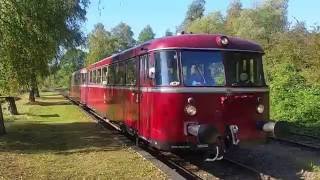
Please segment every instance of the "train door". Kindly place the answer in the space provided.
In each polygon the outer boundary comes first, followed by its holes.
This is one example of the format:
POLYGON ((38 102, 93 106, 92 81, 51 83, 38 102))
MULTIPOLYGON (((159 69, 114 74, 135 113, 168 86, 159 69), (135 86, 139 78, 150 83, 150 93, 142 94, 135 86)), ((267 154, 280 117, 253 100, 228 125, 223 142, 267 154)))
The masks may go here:
POLYGON ((140 69, 139 73, 140 77, 139 83, 140 87, 139 109, 140 113, 139 124, 139 135, 145 139, 149 139, 150 137, 150 109, 149 97, 148 92, 145 91, 146 87, 148 87, 149 86, 148 81, 149 83, 148 74, 149 70, 148 68, 149 58, 148 54, 146 54, 139 57, 140 69))
POLYGON ((139 114, 139 99, 140 95, 139 88, 139 79, 138 74, 139 70, 139 66, 138 62, 136 58, 133 58, 128 60, 125 64, 126 68, 126 87, 124 91, 124 96, 122 96, 126 99, 124 100, 125 104, 125 115, 124 120, 125 118, 125 124, 133 130, 138 130, 139 114))
POLYGON ((81 79, 82 77, 81 84, 81 96, 80 101, 82 104, 86 104, 87 102, 87 72, 83 72, 82 74, 81 72, 81 79))

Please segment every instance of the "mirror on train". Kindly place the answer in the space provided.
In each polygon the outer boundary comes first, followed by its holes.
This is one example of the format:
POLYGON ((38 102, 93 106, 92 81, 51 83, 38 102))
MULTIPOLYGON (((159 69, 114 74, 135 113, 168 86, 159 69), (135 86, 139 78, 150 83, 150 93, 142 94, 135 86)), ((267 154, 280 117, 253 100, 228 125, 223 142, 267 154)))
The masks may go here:
POLYGON ((102 81, 102 84, 106 86, 107 85, 107 81, 102 81))
POLYGON ((150 78, 154 79, 155 77, 155 67, 151 67, 150 69, 149 67, 149 75, 148 73, 149 78, 150 78))

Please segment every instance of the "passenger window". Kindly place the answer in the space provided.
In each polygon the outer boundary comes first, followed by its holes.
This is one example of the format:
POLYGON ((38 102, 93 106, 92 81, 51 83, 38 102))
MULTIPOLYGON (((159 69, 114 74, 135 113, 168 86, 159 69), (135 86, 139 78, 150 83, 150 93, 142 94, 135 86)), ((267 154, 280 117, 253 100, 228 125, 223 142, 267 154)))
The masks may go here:
POLYGON ((108 85, 108 66, 107 66, 103 68, 102 73, 102 75, 103 73, 102 78, 104 82, 105 80, 108 85))
POLYGON ((94 70, 93 73, 93 83, 96 83, 96 70, 94 70))
POLYGON ((131 59, 127 62, 126 67, 126 85, 136 85, 137 77, 137 66, 136 61, 135 59, 131 59))
POLYGON ((101 69, 97 69, 97 76, 96 74, 97 78, 96 83, 99 84, 101 83, 101 69))
POLYGON ((140 67, 142 74, 144 82, 145 81, 147 80, 148 76, 148 55, 146 54, 147 55, 140 56, 140 67))
POLYGON ((115 64, 111 65, 109 69, 108 78, 109 84, 114 85, 115 83, 115 64))
POLYGON ((124 63, 120 63, 116 65, 115 72, 115 77, 116 81, 115 84, 120 85, 124 85, 125 83, 125 70, 124 63))
POLYGON ((154 57, 155 55, 155 79, 156 85, 163 86, 176 86, 180 84, 179 77, 178 63, 178 59, 176 51, 158 51, 160 52, 155 52, 154 57))
POLYGON ((83 73, 83 84, 86 84, 87 74, 86 72, 84 75, 83 73))
POLYGON ((92 71, 90 71, 89 74, 89 82, 92 83, 92 71))

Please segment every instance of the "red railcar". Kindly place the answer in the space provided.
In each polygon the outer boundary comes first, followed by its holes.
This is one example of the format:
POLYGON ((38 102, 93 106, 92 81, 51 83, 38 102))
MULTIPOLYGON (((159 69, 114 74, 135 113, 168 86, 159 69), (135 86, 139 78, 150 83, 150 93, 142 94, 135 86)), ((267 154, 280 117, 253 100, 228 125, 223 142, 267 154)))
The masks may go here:
POLYGON ((72 98, 84 104, 102 116, 117 124, 124 130, 147 142, 152 146, 163 150, 184 149, 205 149, 224 150, 241 142, 250 142, 265 139, 267 132, 273 132, 274 123, 269 122, 269 90, 265 83, 262 62, 263 50, 257 43, 237 38, 218 35, 186 34, 184 35, 174 36, 155 39, 104 59, 92 65, 73 74, 76 83, 71 86, 72 98))

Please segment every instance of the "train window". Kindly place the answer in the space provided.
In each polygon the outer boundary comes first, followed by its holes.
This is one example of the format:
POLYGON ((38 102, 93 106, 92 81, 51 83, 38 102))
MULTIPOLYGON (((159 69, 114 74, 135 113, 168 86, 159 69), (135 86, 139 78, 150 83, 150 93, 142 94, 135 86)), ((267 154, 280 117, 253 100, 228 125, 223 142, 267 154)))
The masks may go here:
POLYGON ((96 77, 97 75, 96 79, 96 83, 99 84, 101 83, 101 69, 97 69, 97 72, 96 77))
POLYGON ((140 57, 140 67, 141 71, 144 81, 146 81, 148 77, 148 54, 141 56, 140 57))
POLYGON ((125 83, 125 64, 123 63, 119 63, 118 66, 117 73, 116 71, 116 76, 117 84, 120 85, 124 85, 125 83))
POLYGON ((86 77, 86 74, 85 73, 81 73, 81 83, 82 85, 85 84, 86 80, 85 81, 86 77))
POLYGON ((187 86, 225 86, 225 73, 224 69, 222 53, 215 51, 182 51, 181 56, 184 85, 187 86))
POLYGON ((96 77, 97 73, 95 69, 93 72, 93 77, 92 78, 93 82, 91 83, 96 83, 96 79, 97 75, 96 77))
POLYGON ((114 85, 115 83, 115 64, 111 64, 113 65, 109 66, 108 80, 109 84, 114 85))
POLYGON ((92 71, 90 71, 89 74, 89 82, 92 83, 92 71))
POLYGON ((103 66, 102 73, 102 81, 105 81, 107 83, 105 85, 109 84, 108 83, 108 66, 104 67, 103 66))
POLYGON ((137 66, 136 61, 135 59, 131 59, 127 62, 126 67, 126 85, 136 85, 137 77, 137 66))
POLYGON ((228 80, 228 84, 232 86, 265 86, 265 83, 263 71, 262 58, 260 54, 252 53, 233 53, 229 52, 231 53, 225 53, 225 59, 228 80))
POLYGON ((154 55, 155 59, 155 81, 156 85, 163 86, 176 86, 180 84, 179 78, 178 61, 178 57, 176 51, 158 51, 157 53, 156 51, 154 55))
POLYGON ((76 74, 76 80, 75 84, 78 85, 78 74, 76 74))

